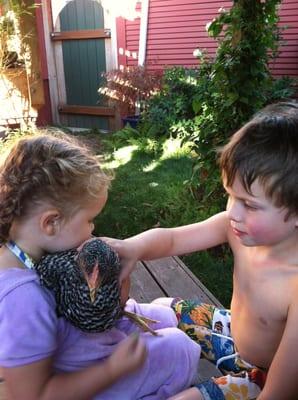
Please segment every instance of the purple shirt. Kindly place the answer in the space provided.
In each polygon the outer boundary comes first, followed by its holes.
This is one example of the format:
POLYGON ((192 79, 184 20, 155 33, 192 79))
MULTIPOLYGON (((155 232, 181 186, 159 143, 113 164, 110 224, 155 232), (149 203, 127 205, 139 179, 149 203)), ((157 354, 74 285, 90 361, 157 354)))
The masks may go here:
MULTIPOLYGON (((57 372, 62 371, 76 371, 93 364, 102 361, 112 353, 118 343, 134 331, 139 331, 135 324, 125 317, 121 318, 115 327, 105 332, 99 333, 86 333, 81 331, 62 318, 58 318, 55 311, 55 301, 53 295, 46 289, 40 286, 38 276, 34 271, 15 268, 0 271, 0 366, 7 367, 20 366, 50 357, 54 358, 54 368, 57 372)), ((176 327, 177 321, 174 312, 168 307, 150 304, 138 304, 133 300, 129 300, 125 309, 161 321, 153 326, 161 334, 156 337, 148 333, 141 333, 148 350, 148 357, 143 367, 136 372, 122 379, 105 391, 95 397, 96 400, 136 400, 140 399, 153 400, 160 400, 165 399, 191 385, 196 375, 200 352, 200 347, 176 327)))

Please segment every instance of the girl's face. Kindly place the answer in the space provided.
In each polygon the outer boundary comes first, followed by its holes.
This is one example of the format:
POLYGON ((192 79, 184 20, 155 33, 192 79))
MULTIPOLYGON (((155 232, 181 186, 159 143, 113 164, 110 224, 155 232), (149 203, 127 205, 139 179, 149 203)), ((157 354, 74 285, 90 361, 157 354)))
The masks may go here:
POLYGON ((253 182, 251 189, 251 195, 246 191, 237 175, 231 187, 225 187, 229 197, 227 205, 227 211, 233 233, 236 235, 243 245, 248 246, 273 246, 281 243, 289 239, 294 235, 297 235, 298 217, 293 215, 286 219, 288 210, 283 208, 277 208, 265 195, 263 188, 258 181, 253 182))
POLYGON ((106 202, 107 198, 107 190, 96 199, 92 200, 87 203, 85 208, 81 208, 71 217, 68 220, 59 222, 59 226, 57 229, 57 233, 55 236, 55 249, 52 251, 61 251, 66 250, 77 247, 83 242, 90 238, 94 229, 94 220, 97 215, 101 212, 106 202))

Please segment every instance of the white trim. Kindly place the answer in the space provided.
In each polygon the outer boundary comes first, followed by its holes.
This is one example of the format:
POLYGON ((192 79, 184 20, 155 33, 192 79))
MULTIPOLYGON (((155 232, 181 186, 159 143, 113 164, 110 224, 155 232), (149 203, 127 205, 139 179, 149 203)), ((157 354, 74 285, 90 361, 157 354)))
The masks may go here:
MULTIPOLYGON (((63 50, 62 41, 53 41, 54 57, 56 69, 57 76, 58 90, 58 102, 56 108, 58 107, 58 104, 65 104, 67 99, 66 92, 65 78, 63 56, 63 50)), ((60 13, 67 4, 68 4, 69 0, 52 0, 52 7, 56 10, 55 14, 53 11, 53 23, 54 31, 61 32, 60 19, 60 13)), ((58 117, 61 119, 61 116, 58 117)))
MULTIPOLYGON (((63 51, 62 42, 56 40, 53 44, 55 57, 54 55, 54 58, 56 67, 57 75, 58 89, 58 93, 59 103, 63 104, 67 103, 66 102, 67 97, 66 94, 65 75, 64 72, 63 51)), ((59 30, 60 32, 60 27, 59 30)))
POLYGON ((141 11, 140 31, 139 42, 138 61, 138 65, 142 67, 145 63, 146 54, 147 40, 148 19, 149 9, 149 0, 142 0, 141 11))
POLYGON ((118 61, 117 58, 117 39, 116 22, 116 18, 110 10, 104 7, 105 2, 104 4, 101 4, 103 8, 104 14, 104 28, 106 29, 110 29, 111 33, 111 38, 109 39, 105 39, 105 48, 106 66, 106 70, 109 71, 113 69, 117 68, 118 61))
POLYGON ((111 28, 111 58, 114 70, 115 68, 116 70, 119 66, 118 65, 118 52, 117 33, 117 29, 116 18, 115 15, 112 19, 111 28))

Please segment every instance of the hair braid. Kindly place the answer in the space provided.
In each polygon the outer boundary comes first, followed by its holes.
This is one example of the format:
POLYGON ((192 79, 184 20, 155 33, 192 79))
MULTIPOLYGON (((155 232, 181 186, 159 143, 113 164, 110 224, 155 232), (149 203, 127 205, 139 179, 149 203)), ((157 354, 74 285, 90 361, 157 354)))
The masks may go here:
POLYGON ((15 218, 21 218, 26 216, 38 205, 47 202, 60 209, 66 217, 86 201, 87 197, 97 196, 109 183, 110 179, 101 169, 97 157, 92 154, 88 148, 76 140, 65 135, 58 137, 51 135, 37 135, 32 137, 21 139, 15 144, 0 167, 0 241, 4 242, 8 240, 11 226, 15 218))

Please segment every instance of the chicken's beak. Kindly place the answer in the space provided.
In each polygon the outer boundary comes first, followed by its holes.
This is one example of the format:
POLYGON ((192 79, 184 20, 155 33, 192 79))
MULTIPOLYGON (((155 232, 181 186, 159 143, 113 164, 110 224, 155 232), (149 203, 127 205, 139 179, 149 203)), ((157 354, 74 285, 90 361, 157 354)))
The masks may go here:
POLYGON ((95 287, 89 287, 90 299, 92 304, 93 304, 96 298, 97 288, 95 287))

